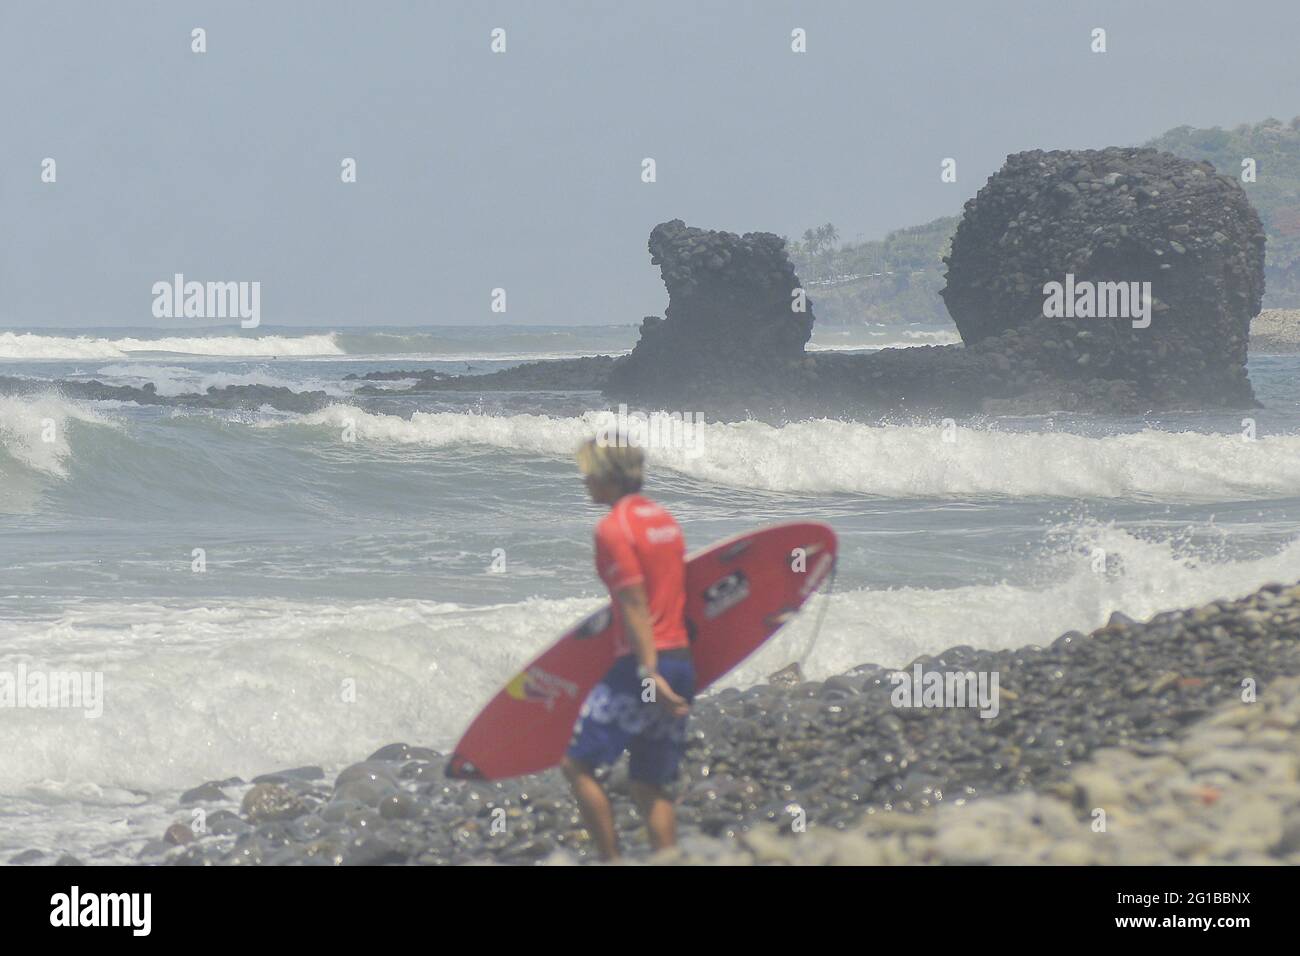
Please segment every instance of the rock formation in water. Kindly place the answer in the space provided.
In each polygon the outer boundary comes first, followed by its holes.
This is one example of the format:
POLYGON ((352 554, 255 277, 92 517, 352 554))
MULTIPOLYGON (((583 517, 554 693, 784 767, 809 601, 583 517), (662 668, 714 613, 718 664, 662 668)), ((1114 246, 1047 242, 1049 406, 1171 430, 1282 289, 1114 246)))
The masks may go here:
POLYGON ((1106 391, 1106 383, 1121 383, 1147 407, 1252 404, 1253 396, 1245 368, 1250 320, 1261 308, 1265 238, 1261 222, 1239 185, 1209 165, 1149 149, 1111 148, 1100 150, 1015 153, 966 206, 947 261, 947 286, 941 292, 965 344, 1004 355, 1019 391, 1106 391), (1046 283, 1061 283, 1071 315, 1045 316, 1046 283), (1149 317, 1131 300, 1126 315, 1113 316, 1125 293, 1140 292, 1149 282, 1149 317))
POLYGON ((885 351, 869 355, 805 354, 814 313, 792 311, 792 294, 800 285, 779 238, 766 233, 735 234, 690 228, 678 219, 655 227, 650 239, 652 262, 660 266, 670 300, 665 319, 646 318, 634 353, 612 367, 605 389, 610 398, 679 407, 693 403, 724 414, 741 410, 767 415, 881 410, 1002 412, 1072 410, 1135 412, 1151 408, 1254 405, 1245 367, 1249 325, 1262 300, 1264 232, 1241 187, 1211 167, 1148 149, 1113 148, 1097 151, 1036 151, 1013 155, 966 206, 950 254, 944 299, 965 345, 885 351), (1048 307, 1048 283, 1060 283, 1056 314, 1048 307))
POLYGON ((1265 234, 1241 187, 1209 166, 1149 149, 1113 148, 1096 151, 1035 151, 1013 155, 966 206, 949 257, 944 300, 965 344, 865 353, 804 352, 814 322, 812 299, 797 308, 801 285, 780 238, 768 233, 731 233, 691 228, 678 219, 655 226, 648 241, 652 264, 658 265, 670 300, 664 318, 646 317, 631 355, 531 364, 489 376, 421 379, 420 388, 431 390, 603 390, 607 398, 650 407, 697 410, 718 417, 878 414, 883 411, 934 414, 1088 411, 1131 414, 1151 409, 1255 405, 1245 366, 1251 317, 1260 311, 1265 234), (1049 308, 1048 289, 1059 284, 1055 313, 1049 308))
MULTIPOLYGON (((98 381, 59 380, 53 383, 60 395, 79 400, 132 402, 142 405, 256 410, 266 405, 284 411, 307 413, 326 407, 332 401, 324 390, 296 392, 286 387, 257 384, 247 385, 211 386, 202 394, 194 393, 166 396, 157 394, 155 385, 148 383, 142 387, 106 385, 98 381)), ((41 393, 49 389, 51 383, 33 379, 0 376, 0 395, 28 395, 41 393)))
POLYGON ((770 233, 751 232, 743 235, 688 227, 679 219, 655 226, 648 241, 652 264, 658 265, 670 299, 664 318, 648 317, 642 322, 640 338, 632 354, 613 369, 605 390, 612 395, 647 401, 687 402, 701 395, 725 394, 734 397, 770 395, 772 387, 797 382, 814 321, 811 308, 800 301, 802 290, 781 238, 770 233))

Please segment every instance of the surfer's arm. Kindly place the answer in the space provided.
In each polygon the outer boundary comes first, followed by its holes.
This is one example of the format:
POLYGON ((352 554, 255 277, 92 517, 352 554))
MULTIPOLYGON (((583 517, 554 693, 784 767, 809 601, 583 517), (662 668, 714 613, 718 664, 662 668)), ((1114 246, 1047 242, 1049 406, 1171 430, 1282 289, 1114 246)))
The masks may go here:
POLYGON ((640 666, 640 673, 651 675, 656 685, 655 701, 667 707, 677 716, 684 716, 690 707, 687 701, 675 693, 664 677, 658 673, 657 652, 654 641, 652 621, 647 596, 643 583, 635 583, 619 589, 615 593, 623 618, 626 633, 630 636, 634 653, 640 666))
POLYGON ((620 588, 616 594, 625 625, 625 631, 630 637, 633 649, 639 664, 649 673, 657 673, 657 653, 653 637, 653 628, 648 603, 648 598, 643 584, 637 583, 620 588))

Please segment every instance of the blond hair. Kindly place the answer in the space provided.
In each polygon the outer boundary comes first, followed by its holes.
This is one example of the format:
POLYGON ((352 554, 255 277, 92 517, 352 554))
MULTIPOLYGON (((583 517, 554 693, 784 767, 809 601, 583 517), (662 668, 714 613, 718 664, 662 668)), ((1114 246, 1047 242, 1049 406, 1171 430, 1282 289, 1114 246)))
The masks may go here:
POLYGON ((641 491, 644 472, 644 454, 640 448, 621 441, 610 441, 594 438, 581 443, 575 454, 579 470, 583 475, 592 477, 599 481, 617 486, 625 495, 641 491))

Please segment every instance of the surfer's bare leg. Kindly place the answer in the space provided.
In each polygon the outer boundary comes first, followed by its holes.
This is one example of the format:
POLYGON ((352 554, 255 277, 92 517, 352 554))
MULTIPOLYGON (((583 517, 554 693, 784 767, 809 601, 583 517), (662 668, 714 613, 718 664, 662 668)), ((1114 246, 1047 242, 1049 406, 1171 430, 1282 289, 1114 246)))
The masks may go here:
POLYGON ((662 789, 642 782, 633 780, 629 782, 629 788, 632 796, 646 822, 652 847, 655 851, 674 846, 676 842, 674 803, 662 789))
POLYGON ((562 762, 561 767, 579 804, 580 811, 586 827, 595 840, 602 858, 608 860, 617 859, 619 852, 612 806, 607 794, 587 766, 567 756, 562 762))

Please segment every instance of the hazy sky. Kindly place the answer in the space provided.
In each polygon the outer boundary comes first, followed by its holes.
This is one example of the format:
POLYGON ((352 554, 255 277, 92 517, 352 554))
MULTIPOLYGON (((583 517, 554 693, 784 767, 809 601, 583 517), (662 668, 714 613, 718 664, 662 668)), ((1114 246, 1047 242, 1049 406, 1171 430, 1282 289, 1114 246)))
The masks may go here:
POLYGON ((795 235, 829 219, 850 241, 957 212, 1011 151, 1139 143, 1175 125, 1225 126, 1300 113, 1300 2, 1089 2, 867 2, 664 0, 589 2, 102 2, 0 1, 0 326, 211 325, 210 320, 153 320, 151 285, 180 271, 190 280, 260 280, 263 324, 629 323, 663 311, 667 299, 645 248, 650 228, 671 217, 702 227, 795 235), (940 183, 940 160, 957 158, 958 183, 940 183), (507 315, 489 312, 490 290, 507 289, 507 315), (358 183, 340 183, 342 158, 358 160, 358 183), (1093 27, 1107 29, 1107 54, 1089 51, 1093 27), (208 53, 190 52, 192 28, 206 28, 208 53), (507 53, 488 50, 493 27, 507 30, 507 53), (44 157, 57 161, 57 184, 39 181, 44 157), (807 53, 790 52, 793 28, 807 30, 807 53), (658 182, 641 182, 642 158, 656 159, 658 182))

